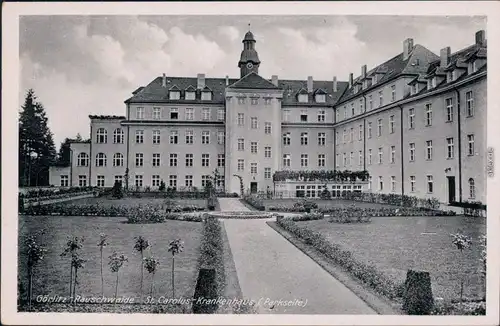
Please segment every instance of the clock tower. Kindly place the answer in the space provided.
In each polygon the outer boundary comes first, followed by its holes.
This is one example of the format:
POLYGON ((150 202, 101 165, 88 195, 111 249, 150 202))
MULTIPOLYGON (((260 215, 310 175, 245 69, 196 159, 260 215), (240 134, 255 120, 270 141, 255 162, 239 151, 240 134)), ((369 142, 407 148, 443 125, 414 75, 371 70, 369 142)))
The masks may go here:
POLYGON ((238 67, 240 68, 240 76, 241 78, 252 72, 258 73, 258 69, 260 64, 260 60, 259 60, 257 51, 255 49, 255 44, 256 42, 252 33, 252 32, 248 31, 245 36, 242 42, 243 44, 243 48, 240 59, 238 63, 238 67))

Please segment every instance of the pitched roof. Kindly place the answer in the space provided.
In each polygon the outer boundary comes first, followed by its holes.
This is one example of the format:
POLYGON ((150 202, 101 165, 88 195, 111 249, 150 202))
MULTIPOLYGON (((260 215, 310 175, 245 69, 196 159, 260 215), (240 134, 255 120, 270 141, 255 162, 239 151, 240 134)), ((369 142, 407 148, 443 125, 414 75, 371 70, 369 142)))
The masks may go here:
POLYGON ((308 102, 306 103, 298 102, 296 94, 302 89, 307 90, 307 80, 279 80, 278 86, 283 89, 283 96, 282 105, 283 107, 290 106, 309 106, 313 105, 322 106, 330 106, 334 105, 348 87, 348 82, 338 81, 337 84, 337 91, 333 93, 333 80, 329 81, 313 80, 313 92, 309 93, 308 102), (317 92, 321 94, 321 90, 327 93, 325 103, 316 103, 314 97, 317 92))
POLYGON ((280 89, 271 82, 263 78, 254 72, 251 72, 239 80, 229 86, 229 88, 242 89, 280 89))

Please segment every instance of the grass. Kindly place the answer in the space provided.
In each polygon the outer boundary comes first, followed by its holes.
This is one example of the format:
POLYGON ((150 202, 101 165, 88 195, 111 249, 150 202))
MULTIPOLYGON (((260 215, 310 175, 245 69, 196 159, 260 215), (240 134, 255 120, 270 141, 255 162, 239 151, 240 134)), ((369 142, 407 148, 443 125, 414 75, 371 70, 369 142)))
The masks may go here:
MULTIPOLYGON (((120 199, 114 199, 102 197, 88 197, 90 198, 85 198, 73 200, 65 202, 65 204, 72 205, 94 205, 98 204, 102 206, 117 206, 132 207, 140 205, 145 206, 150 206, 165 205, 166 201, 166 198, 140 198, 128 197, 120 199)), ((181 205, 189 205, 206 206, 206 199, 174 199, 173 200, 176 204, 181 205)))
MULTIPOLYGON (((116 274, 110 272, 107 259, 115 250, 119 254, 124 254, 129 258, 119 273, 118 297, 135 297, 136 303, 140 297, 140 254, 133 249, 135 241, 134 237, 142 236, 148 240, 151 245, 155 257, 160 259, 160 265, 155 277, 155 296, 171 296, 171 272, 172 256, 167 251, 169 242, 180 237, 184 242, 184 251, 175 257, 175 269, 176 297, 192 297, 198 272, 199 247, 201 238, 202 224, 179 221, 168 221, 158 224, 125 224, 125 219, 118 217, 69 217, 19 216, 19 277, 25 289, 27 276, 25 254, 23 240, 28 233, 45 228, 46 232, 41 241, 49 250, 42 262, 36 267, 33 290, 33 297, 40 295, 56 295, 69 296, 70 263, 68 257, 59 257, 69 236, 85 236, 85 242, 81 257, 87 260, 84 268, 78 271, 79 283, 77 287, 77 295, 90 296, 101 296, 100 253, 97 244, 101 232, 108 235, 109 245, 104 248, 104 269, 104 297, 114 297, 116 274)), ((144 291, 146 296, 150 286, 151 276, 144 270, 144 291)), ((123 201, 132 201, 131 198, 123 201)))
POLYGON ((301 199, 305 199, 313 201, 318 204, 318 208, 323 208, 342 207, 353 204, 357 207, 364 208, 371 208, 394 207, 394 206, 386 204, 373 203, 354 201, 342 199, 337 199, 325 200, 321 199, 299 198, 288 198, 286 199, 267 199, 263 200, 264 206, 266 207, 266 211, 269 206, 276 206, 280 205, 282 206, 291 207, 301 199))
POLYGON ((368 224, 347 224, 329 223, 328 219, 298 222, 302 225, 321 233, 334 243, 341 245, 345 249, 351 251, 357 259, 374 265, 377 269, 399 281, 405 281, 407 269, 421 270, 430 272, 434 297, 441 297, 445 299, 458 299, 460 290, 460 278, 466 274, 466 282, 463 296, 471 298, 481 298, 485 294, 484 282, 480 271, 481 267, 480 256, 481 249, 478 240, 479 236, 486 232, 486 220, 461 216, 446 217, 377 217, 368 224), (450 233, 462 232, 471 237, 473 241, 472 247, 464 252, 462 257, 460 251, 453 245, 450 233))

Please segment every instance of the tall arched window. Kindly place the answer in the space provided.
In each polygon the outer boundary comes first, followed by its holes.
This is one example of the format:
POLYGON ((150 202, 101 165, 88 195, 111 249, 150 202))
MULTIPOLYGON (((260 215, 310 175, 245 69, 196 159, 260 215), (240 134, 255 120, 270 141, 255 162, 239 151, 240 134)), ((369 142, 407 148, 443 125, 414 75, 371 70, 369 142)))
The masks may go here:
POLYGON ((106 166, 107 160, 106 155, 103 153, 98 153, 96 156, 96 165, 97 167, 101 167, 106 166))
POLYGON ((113 134, 113 142, 116 143, 123 143, 124 141, 124 131, 120 128, 116 128, 113 134))
POLYGON ((85 153, 79 153, 77 159, 77 166, 88 166, 89 162, 89 158, 87 154, 85 153))
POLYGON ((121 153, 115 153, 113 157, 113 166, 122 166, 124 165, 124 161, 123 156, 121 153))
POLYGON ((469 197, 472 199, 476 198, 475 197, 475 182, 473 178, 471 178, 468 180, 469 186, 469 193, 470 191, 469 197))
POLYGON ((107 143, 107 131, 103 128, 99 128, 97 131, 97 143, 107 143))

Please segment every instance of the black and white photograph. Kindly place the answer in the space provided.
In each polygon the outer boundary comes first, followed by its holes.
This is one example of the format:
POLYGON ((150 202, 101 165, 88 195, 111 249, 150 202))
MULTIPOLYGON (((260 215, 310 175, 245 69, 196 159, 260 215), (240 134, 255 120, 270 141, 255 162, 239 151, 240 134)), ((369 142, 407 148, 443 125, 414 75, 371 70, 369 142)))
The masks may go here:
POLYGON ((499 3, 465 2, 461 4, 442 4, 438 15, 430 2, 413 11, 385 3, 366 3, 364 10, 354 4, 301 4, 303 11, 276 4, 276 16, 249 9, 250 3, 236 3, 226 14, 221 3, 199 3, 200 8, 178 3, 134 11, 129 3, 71 7, 56 3, 40 7, 20 6, 7 17, 12 35, 3 30, 2 61, 12 63, 3 73, 2 100, 2 201, 10 204, 2 210, 2 279, 3 323, 204 324, 298 324, 498 324, 498 210, 495 206, 494 138, 498 111, 498 76, 488 76, 488 54, 498 57, 498 31, 490 26, 499 3))

